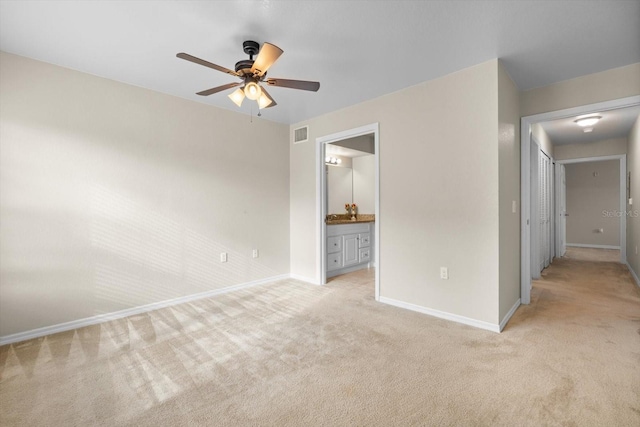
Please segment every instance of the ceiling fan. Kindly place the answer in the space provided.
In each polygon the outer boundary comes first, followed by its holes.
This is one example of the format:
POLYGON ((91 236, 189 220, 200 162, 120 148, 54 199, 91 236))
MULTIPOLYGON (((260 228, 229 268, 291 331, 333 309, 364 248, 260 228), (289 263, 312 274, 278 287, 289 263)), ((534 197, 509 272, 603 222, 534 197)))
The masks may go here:
POLYGON ((270 86, 283 87, 317 92, 320 86, 319 82, 273 78, 266 78, 267 71, 284 51, 273 44, 265 42, 261 47, 256 41, 244 41, 243 46, 244 52, 249 55, 249 59, 240 61, 235 64, 235 71, 212 63, 185 53, 178 53, 176 57, 238 77, 241 81, 212 88, 197 93, 197 95, 208 96, 235 87, 242 86, 228 96, 240 108, 245 97, 256 101, 260 109, 278 105, 260 83, 270 86), (257 54, 255 62, 253 58, 257 54))

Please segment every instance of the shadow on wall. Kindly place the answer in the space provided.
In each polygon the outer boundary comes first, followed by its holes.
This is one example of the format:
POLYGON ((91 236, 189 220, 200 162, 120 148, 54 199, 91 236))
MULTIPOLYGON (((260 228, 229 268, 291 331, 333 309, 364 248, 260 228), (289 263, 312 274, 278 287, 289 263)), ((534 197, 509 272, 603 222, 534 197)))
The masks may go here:
MULTIPOLYGON (((189 289, 189 294, 221 288, 231 285, 277 275, 276 271, 257 262, 247 255, 236 252, 182 225, 178 222, 151 210, 139 203, 102 186, 91 185, 91 213, 90 238, 95 260, 94 272, 95 296, 98 300, 106 300, 119 303, 124 308, 130 307, 132 301, 144 302, 151 293, 155 301, 163 301, 185 295, 180 289, 189 289), (224 252, 229 253, 228 262, 221 264, 219 255, 224 252)), ((93 314, 104 314, 104 311, 97 311, 93 314)))

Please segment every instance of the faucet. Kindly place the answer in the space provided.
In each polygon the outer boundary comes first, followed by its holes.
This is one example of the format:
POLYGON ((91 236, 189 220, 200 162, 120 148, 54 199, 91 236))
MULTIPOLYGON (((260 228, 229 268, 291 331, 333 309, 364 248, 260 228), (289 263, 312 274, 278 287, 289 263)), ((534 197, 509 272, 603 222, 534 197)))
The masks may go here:
POLYGON ((327 219, 328 221, 337 219, 338 217, 338 215, 334 214, 330 214, 329 216, 328 214, 328 219, 327 219))

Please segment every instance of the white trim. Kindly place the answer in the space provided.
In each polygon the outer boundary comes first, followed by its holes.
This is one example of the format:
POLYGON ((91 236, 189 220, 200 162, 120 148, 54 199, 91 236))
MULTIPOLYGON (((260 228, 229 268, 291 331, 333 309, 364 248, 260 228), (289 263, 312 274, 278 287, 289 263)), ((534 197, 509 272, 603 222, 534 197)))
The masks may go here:
POLYGON ((500 321, 499 328, 500 332, 503 330, 508 322, 521 304, 521 300, 519 298, 514 304, 507 314, 505 316, 501 322, 500 321))
MULTIPOLYGON (((327 277, 326 266, 326 227, 325 220, 327 213, 327 202, 324 196, 326 189, 326 176, 324 172, 325 162, 325 150, 326 144, 358 136, 370 134, 374 134, 375 176, 375 236, 374 243, 375 251, 374 256, 376 265, 380 265, 380 174, 379 159, 380 155, 379 144, 379 122, 316 138, 316 202, 318 207, 316 218, 316 234, 319 241, 319 250, 316 261, 317 281, 323 286, 326 282, 327 277)), ((380 277, 379 268, 375 269, 375 298, 378 302, 380 298, 380 277)))
MULTIPOLYGON (((530 252, 531 230, 529 226, 530 205, 530 159, 531 125, 541 122, 571 117, 594 112, 598 112, 640 105, 640 95, 624 98, 544 113, 528 116, 521 118, 521 300, 522 304, 530 304, 531 278, 530 252)), ((622 247, 622 239, 627 237, 621 235, 621 260, 626 261, 626 255, 622 260, 622 253, 626 251, 626 247, 622 247)), ((626 205, 620 210, 625 211, 626 205)))
POLYGON ((585 163, 590 162, 595 162, 613 160, 620 160, 618 159, 626 158, 626 154, 620 154, 616 155, 612 155, 592 157, 578 158, 560 160, 556 160, 556 163, 565 164, 585 163))
POLYGON ((262 279, 195 294, 185 296, 159 302, 144 305, 118 311, 62 323, 4 336, 0 337, 0 345, 10 344, 30 339, 37 338, 56 333, 68 331, 126 317, 172 306, 214 296, 276 281, 291 278, 290 273, 262 279))
POLYGON ((636 273, 632 268, 628 262, 625 263, 632 276, 636 283, 639 288, 640 286, 640 279, 636 273))
POLYGON ((380 302, 405 309, 425 314, 439 318, 487 330, 498 333, 500 332, 500 325, 469 318, 462 316, 437 310, 389 298, 385 297, 380 297, 380 302))
POLYGON ((573 247, 586 248, 607 249, 613 249, 620 250, 621 248, 620 246, 610 245, 587 244, 570 243, 566 243, 566 246, 573 247))

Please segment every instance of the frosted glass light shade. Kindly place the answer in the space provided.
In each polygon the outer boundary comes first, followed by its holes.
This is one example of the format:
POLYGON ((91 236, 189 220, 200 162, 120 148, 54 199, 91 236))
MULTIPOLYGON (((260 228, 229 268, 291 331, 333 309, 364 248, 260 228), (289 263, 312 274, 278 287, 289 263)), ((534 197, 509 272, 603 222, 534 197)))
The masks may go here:
POLYGON ((239 88, 227 96, 240 108, 245 97, 245 93, 244 93, 243 89, 239 88))
POLYGON ((603 117, 599 116, 590 116, 592 117, 588 117, 580 118, 576 120, 575 121, 576 124, 582 127, 589 127, 594 125, 603 117))
POLYGON ((259 108, 262 109, 267 107, 272 104, 273 101, 263 93, 261 93, 261 94, 257 101, 258 103, 259 108))
POLYGON ((254 82, 250 82, 245 85, 244 89, 244 93, 247 98, 252 100, 256 100, 260 97, 261 93, 261 89, 259 85, 258 84, 254 82))

